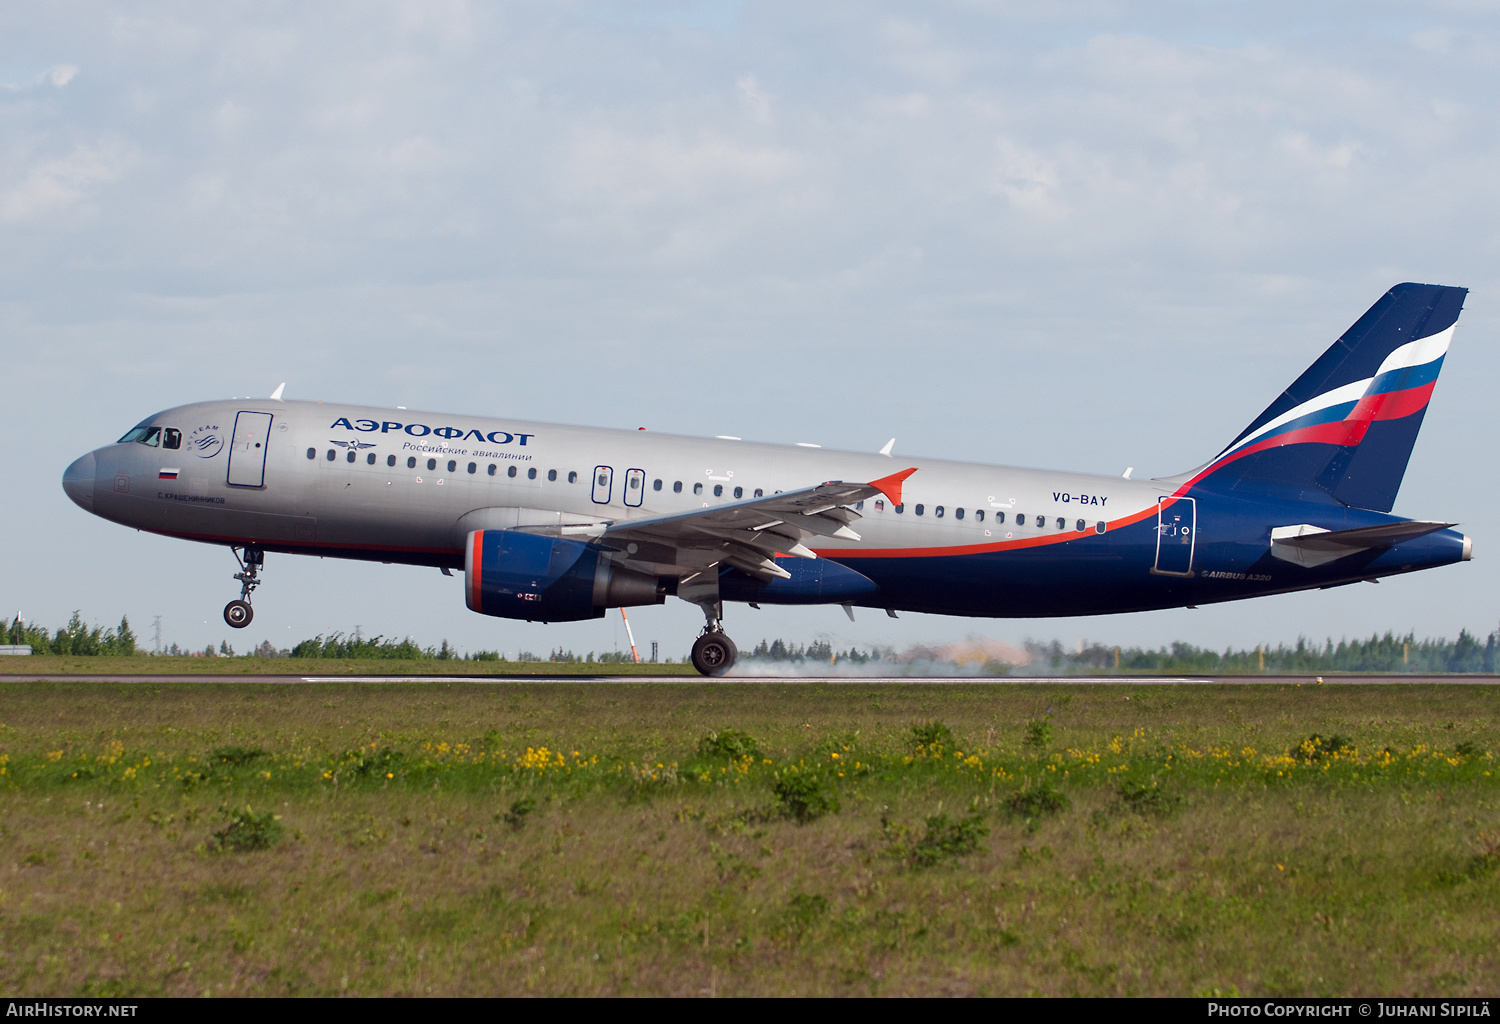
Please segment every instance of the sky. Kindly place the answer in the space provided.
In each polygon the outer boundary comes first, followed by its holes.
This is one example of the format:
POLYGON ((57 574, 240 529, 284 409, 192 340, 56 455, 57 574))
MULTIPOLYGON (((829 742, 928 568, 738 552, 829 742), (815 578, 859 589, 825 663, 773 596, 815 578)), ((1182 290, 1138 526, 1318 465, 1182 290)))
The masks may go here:
MULTIPOLYGON (((1090 619, 996 620, 731 607, 725 626, 743 648, 765 637, 901 647, 973 639, 1229 646, 1413 630, 1420 636, 1492 631, 1500 618, 1494 381, 1500 368, 1500 7, 1484 3, 1050 3, 458 2, 262 3, 13 3, 0 6, 0 471, 0 610, 58 627, 76 607, 103 626, 126 614, 149 642, 156 615, 166 642, 280 645, 340 629, 497 651, 612 650, 626 641, 617 612, 597 622, 543 626, 480 617, 465 610, 460 583, 433 570, 270 555, 251 628, 231 632, 218 616, 237 588, 228 551, 129 531, 73 507, 58 483, 67 464, 159 408, 252 394, 341 401, 876 451, 894 435, 898 453, 1137 476, 1178 474, 1213 456, 1392 284, 1412 279, 1472 289, 1394 511, 1457 522, 1475 538, 1475 561, 1397 580, 1212 607, 1090 619)), ((698 610, 674 600, 630 614, 638 642, 680 658, 702 622, 698 610)))

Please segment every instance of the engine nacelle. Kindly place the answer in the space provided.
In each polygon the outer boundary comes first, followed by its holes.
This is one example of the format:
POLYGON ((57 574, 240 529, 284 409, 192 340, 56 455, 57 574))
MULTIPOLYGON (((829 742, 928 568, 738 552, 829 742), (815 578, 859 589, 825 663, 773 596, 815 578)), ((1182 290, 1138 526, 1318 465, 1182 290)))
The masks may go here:
POLYGON ((664 603, 665 589, 656 578, 616 567, 597 550, 584 542, 510 530, 477 530, 468 534, 466 545, 466 603, 471 610, 487 615, 537 621, 571 621, 601 617, 607 608, 664 603))

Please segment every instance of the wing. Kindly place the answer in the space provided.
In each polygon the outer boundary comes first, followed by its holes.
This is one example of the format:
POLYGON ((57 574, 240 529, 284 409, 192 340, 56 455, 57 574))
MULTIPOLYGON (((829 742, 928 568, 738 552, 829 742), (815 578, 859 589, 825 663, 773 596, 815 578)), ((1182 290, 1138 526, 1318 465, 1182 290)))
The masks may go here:
POLYGON ((783 553, 805 558, 817 557, 804 542, 821 537, 860 541, 860 535, 851 527, 861 516, 852 505, 880 494, 900 505, 902 485, 916 467, 867 483, 830 481, 812 487, 661 516, 587 525, 555 527, 559 535, 592 539, 616 552, 615 560, 643 572, 688 577, 717 564, 728 564, 760 579, 790 578, 790 573, 775 564, 774 555, 783 553))

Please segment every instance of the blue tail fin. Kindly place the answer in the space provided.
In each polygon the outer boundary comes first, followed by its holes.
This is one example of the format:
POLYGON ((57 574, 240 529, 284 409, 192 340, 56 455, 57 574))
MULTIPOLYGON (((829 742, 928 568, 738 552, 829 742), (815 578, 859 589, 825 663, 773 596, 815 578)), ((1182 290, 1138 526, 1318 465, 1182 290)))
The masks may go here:
POLYGON ((1260 494, 1389 512, 1392 507, 1468 289, 1405 282, 1392 288, 1205 468, 1191 476, 1189 488, 1260 494))

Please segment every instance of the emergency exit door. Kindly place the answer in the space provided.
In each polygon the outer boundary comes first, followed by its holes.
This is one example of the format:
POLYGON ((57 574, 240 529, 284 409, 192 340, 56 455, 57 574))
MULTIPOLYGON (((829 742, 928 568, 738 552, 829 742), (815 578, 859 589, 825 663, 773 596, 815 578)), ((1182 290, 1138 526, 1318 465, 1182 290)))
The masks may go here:
POLYGON ((260 488, 264 486, 264 472, 272 414, 259 412, 242 411, 237 414, 231 440, 226 482, 231 486, 260 488))
POLYGON ((611 466, 596 466, 593 477, 592 494, 592 501, 599 504, 608 504, 612 495, 612 481, 613 471, 611 466))
POLYGON ((625 505, 632 507, 640 507, 643 502, 645 487, 645 472, 640 469, 629 469, 626 474, 625 487, 622 497, 625 505))
POLYGON ((1196 535, 1196 504, 1194 499, 1163 497, 1158 500, 1157 552, 1153 572, 1164 575, 1191 576, 1196 535))

